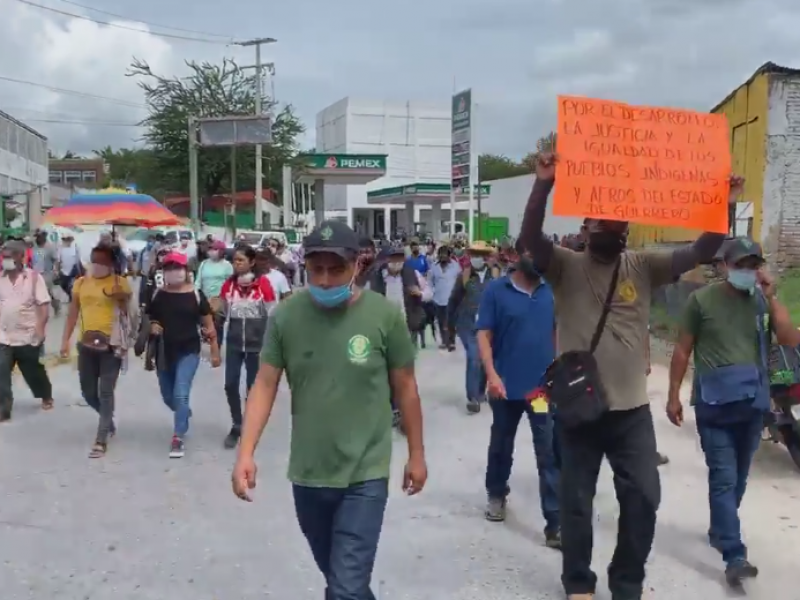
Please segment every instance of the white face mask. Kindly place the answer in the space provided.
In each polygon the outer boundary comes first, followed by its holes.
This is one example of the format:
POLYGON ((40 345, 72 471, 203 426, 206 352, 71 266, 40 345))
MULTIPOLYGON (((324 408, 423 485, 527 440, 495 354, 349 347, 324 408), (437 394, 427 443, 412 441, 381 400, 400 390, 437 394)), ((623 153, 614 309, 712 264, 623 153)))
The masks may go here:
POLYGON ((387 266, 389 272, 396 275, 397 274, 401 272, 403 267, 403 263, 401 262, 390 262, 387 266))
POLYGON ((209 250, 208 253, 208 257, 212 260, 218 260, 220 257, 220 252, 217 250, 209 250))
POLYGON ((17 269, 17 265, 14 259, 9 257, 2 258, 2 269, 5 271, 13 271, 17 269))
POLYGON ((478 270, 482 270, 485 265, 485 259, 481 257, 470 257, 470 263, 473 269, 478 270))
POLYGON ((92 277, 98 278, 102 278, 106 277, 110 275, 112 271, 111 267, 106 265, 93 263, 91 266, 91 271, 92 277))
POLYGON ((252 284, 256 276, 251 272, 249 272, 238 276, 237 281, 238 285, 246 286, 252 284))
POLYGON ((164 280, 167 285, 179 285, 185 283, 187 276, 187 272, 181 269, 179 270, 168 270, 164 271, 164 280))

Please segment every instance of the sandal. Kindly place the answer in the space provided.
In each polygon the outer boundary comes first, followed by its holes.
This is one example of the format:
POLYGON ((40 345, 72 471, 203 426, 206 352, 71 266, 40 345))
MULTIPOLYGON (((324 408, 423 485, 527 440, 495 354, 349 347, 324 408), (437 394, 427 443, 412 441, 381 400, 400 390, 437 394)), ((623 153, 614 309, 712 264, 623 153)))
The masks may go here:
POLYGON ((105 456, 107 448, 107 445, 104 443, 98 443, 100 442, 94 444, 88 456, 88 457, 93 459, 97 458, 101 458, 105 456))
POLYGON ((48 411, 54 408, 54 400, 52 399, 46 399, 42 401, 41 407, 43 411, 48 411))

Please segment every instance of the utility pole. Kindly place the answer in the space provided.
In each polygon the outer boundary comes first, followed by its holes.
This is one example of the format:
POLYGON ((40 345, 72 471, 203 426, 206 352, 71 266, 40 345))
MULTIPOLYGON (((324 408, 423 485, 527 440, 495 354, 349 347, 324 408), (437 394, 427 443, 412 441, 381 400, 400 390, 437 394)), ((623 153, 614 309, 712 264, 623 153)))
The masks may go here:
POLYGON ((196 237, 199 237, 201 227, 200 224, 201 215, 199 193, 198 168, 197 120, 193 115, 188 118, 188 147, 189 161, 190 215, 192 227, 196 237))
POLYGON ((232 239, 236 240, 237 224, 236 202, 237 188, 237 167, 236 160, 237 156, 236 151, 236 145, 231 146, 230 158, 231 198, 231 207, 230 207, 232 218, 232 239))
MULTIPOLYGON (((275 43, 277 39, 269 38, 259 38, 242 42, 236 44, 243 47, 249 47, 254 46, 256 54, 256 62, 254 66, 256 75, 255 115, 262 115, 262 70, 265 65, 262 65, 261 50, 261 46, 265 44, 275 43)), ((262 216, 261 204, 263 192, 263 171, 262 148, 262 144, 255 144, 255 184, 254 209, 255 229, 262 229, 262 216)))

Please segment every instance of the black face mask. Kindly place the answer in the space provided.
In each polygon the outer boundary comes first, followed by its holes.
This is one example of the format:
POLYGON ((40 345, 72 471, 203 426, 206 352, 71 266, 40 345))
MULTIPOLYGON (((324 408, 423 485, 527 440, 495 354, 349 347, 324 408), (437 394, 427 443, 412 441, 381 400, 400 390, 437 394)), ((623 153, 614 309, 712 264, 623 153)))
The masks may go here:
POLYGON ((590 252, 599 258, 609 260, 614 259, 625 250, 627 239, 624 234, 610 231, 596 231, 589 234, 589 238, 587 246, 590 252))
POLYGON ((516 264, 516 267, 527 279, 532 280, 538 279, 540 275, 534 265, 533 259, 526 257, 520 257, 516 264))

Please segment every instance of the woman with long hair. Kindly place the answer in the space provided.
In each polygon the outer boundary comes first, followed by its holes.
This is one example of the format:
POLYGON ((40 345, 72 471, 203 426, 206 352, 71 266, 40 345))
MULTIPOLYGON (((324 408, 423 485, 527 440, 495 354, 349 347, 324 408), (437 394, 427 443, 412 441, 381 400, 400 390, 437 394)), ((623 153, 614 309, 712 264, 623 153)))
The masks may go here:
POLYGON ((78 339, 78 369, 81 391, 86 403, 98 413, 99 421, 96 436, 89 457, 98 458, 105 456, 109 437, 114 435, 116 430, 114 423, 115 389, 128 349, 130 334, 129 303, 132 292, 127 279, 115 272, 115 249, 109 244, 100 243, 91 253, 91 267, 87 275, 76 280, 73 286, 73 299, 68 312, 62 339, 61 354, 63 358, 69 358, 71 338, 76 326, 80 323, 78 339))
POLYGON ((225 342, 225 392, 232 419, 232 427, 224 442, 225 448, 234 448, 237 444, 240 436, 242 423, 242 411, 240 389, 241 372, 244 366, 246 374, 246 386, 248 393, 252 386, 259 368, 259 358, 266 329, 268 313, 276 301, 276 295, 267 276, 256 273, 256 250, 249 246, 241 246, 236 249, 233 258, 234 274, 223 284, 220 295, 227 324, 227 334, 225 342))
POLYGON ((182 458, 185 453, 184 439, 188 431, 191 414, 190 395, 193 380, 200 362, 201 338, 201 326, 205 331, 211 346, 211 367, 220 366, 220 358, 211 308, 207 299, 201 290, 196 289, 190 280, 187 255, 173 251, 163 259, 164 286, 153 294, 147 308, 151 335, 156 337, 161 349, 156 368, 162 399, 174 415, 173 433, 170 449, 170 458, 182 458))

